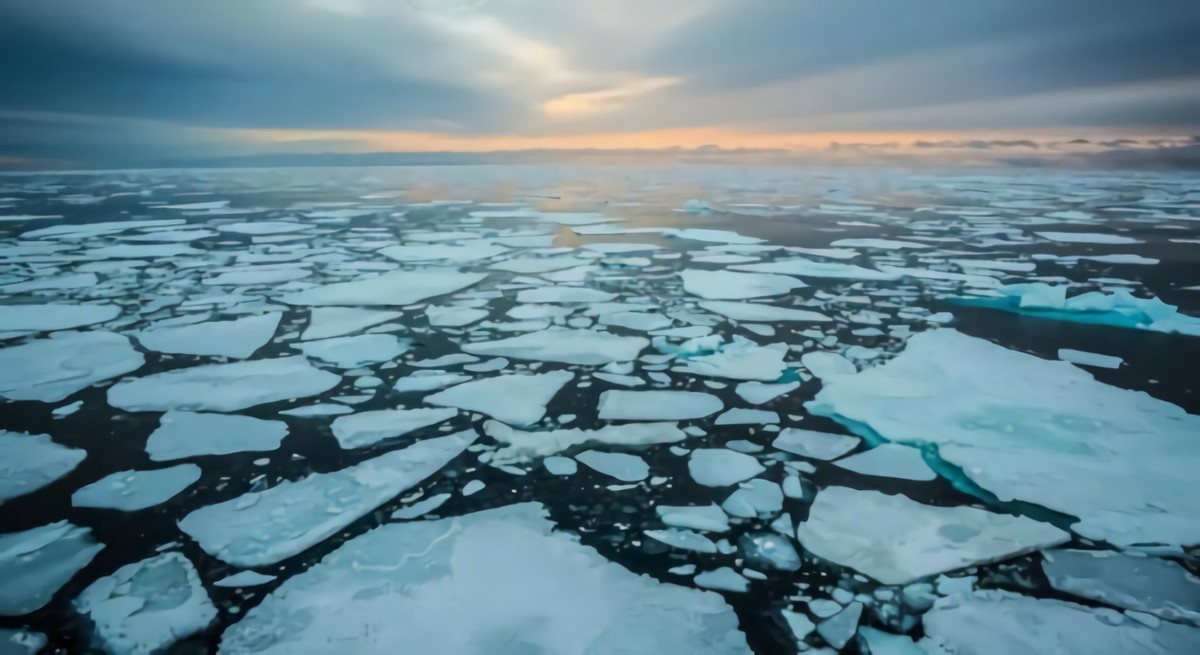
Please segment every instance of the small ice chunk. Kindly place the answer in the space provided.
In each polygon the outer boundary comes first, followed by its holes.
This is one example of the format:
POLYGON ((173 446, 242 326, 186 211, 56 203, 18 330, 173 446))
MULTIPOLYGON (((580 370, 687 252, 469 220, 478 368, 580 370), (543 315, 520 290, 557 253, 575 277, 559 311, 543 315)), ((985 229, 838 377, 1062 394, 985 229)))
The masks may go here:
POLYGON ((726 449, 696 449, 691 453, 688 463, 689 472, 694 481, 704 486, 715 487, 729 486, 753 477, 766 470, 754 457, 726 449))
POLYGON ((486 318, 489 314, 489 310, 468 307, 440 306, 429 305, 424 309, 430 325, 438 327, 458 327, 470 324, 486 318))
POLYGON ((105 508, 131 512, 159 505, 175 496, 192 485, 200 478, 201 468, 193 464, 182 464, 166 468, 151 470, 128 470, 111 474, 74 492, 71 498, 72 505, 76 507, 105 508))
POLYGON ((1064 593, 1128 610, 1143 612, 1170 621, 1200 624, 1200 581, 1179 564, 1169 560, 1107 551, 1051 550, 1044 553, 1042 568, 1051 586, 1064 593))
POLYGON ((303 356, 196 366, 159 373, 118 383, 108 389, 108 402, 112 406, 129 411, 202 410, 234 411, 261 404, 316 395, 333 388, 341 380, 340 376, 311 366, 303 356))
POLYGON ((278 311, 226 321, 209 321, 188 325, 156 328, 152 327, 137 334, 137 341, 147 349, 166 353, 205 356, 217 356, 241 359, 249 357, 273 337, 282 316, 278 311))
POLYGON ((164 461, 206 455, 221 455, 239 452, 258 452, 276 450, 288 432, 287 424, 281 421, 265 420, 247 416, 179 411, 169 411, 160 416, 160 426, 149 436, 145 449, 153 461, 164 461))
POLYGON ((801 559, 791 542, 790 538, 776 534, 762 533, 744 535, 740 541, 741 554, 752 564, 780 571, 798 571, 801 567, 801 559))
POLYGON ((649 468, 643 459, 634 455, 622 453, 610 453, 592 450, 587 450, 575 456, 576 460, 601 473, 625 482, 634 482, 642 480, 649 476, 649 468))
POLYGON ((1038 236, 1055 242, 1118 245, 1142 244, 1142 240, 1111 234, 1078 232, 1037 232, 1038 236))
POLYGON ((698 587, 738 593, 743 593, 748 590, 749 580, 729 567, 721 567, 711 571, 706 571, 696 575, 693 580, 698 587))
POLYGON ((403 436, 412 432, 447 420, 457 415, 459 410, 451 408, 422 408, 414 409, 381 410, 364 412, 339 417, 332 422, 331 429, 340 446, 347 450, 369 446, 383 440, 403 436))
POLYGON ((285 295, 281 298, 283 302, 294 305, 319 306, 401 306, 413 304, 429 298, 452 293, 473 285, 487 277, 487 273, 463 273, 451 268, 429 268, 410 271, 394 271, 368 278, 316 287, 285 295))
POLYGON ((644 391, 608 390, 601 394, 598 406, 598 417, 603 420, 682 420, 705 417, 722 410, 725 406, 720 399, 713 395, 701 392, 668 390, 644 391))
POLYGON ((769 516, 777 513, 782 510, 784 495, 779 485, 768 480, 754 479, 743 484, 729 496, 721 506, 730 516, 742 518, 755 518, 759 516, 769 516))
POLYGON ((857 368, 848 360, 839 354, 821 351, 816 351, 803 354, 800 361, 813 375, 822 380, 828 379, 834 376, 857 373, 857 368))
POLYGON ((411 346, 411 341, 389 334, 367 334, 332 338, 298 343, 293 346, 303 352, 307 357, 328 363, 339 368, 354 368, 389 361, 408 351, 411 346))
POLYGON ((95 383, 111 379, 140 368, 144 362, 144 356, 133 348, 126 336, 99 330, 86 332, 58 332, 45 339, 35 339, 16 346, 0 349, 0 397, 12 400, 35 400, 43 402, 57 402, 95 383))
POLYGON ((735 336, 732 343, 721 345, 712 354, 686 356, 681 366, 673 369, 691 374, 745 380, 773 381, 779 378, 787 369, 784 359, 788 351, 786 344, 778 343, 762 346, 739 336, 735 336))
POLYGON ((297 417, 334 416, 352 413, 353 409, 344 405, 336 403, 316 403, 310 405, 302 406, 286 410, 281 410, 278 414, 297 417))
POLYGON ((649 343, 644 337, 620 336, 596 330, 557 328, 552 328, 499 340, 467 343, 462 346, 463 351, 477 355, 506 357, 514 359, 557 362, 586 365, 595 365, 634 360, 649 343))
POLYGON ((714 271, 695 269, 685 269, 679 274, 683 281, 684 291, 708 300, 739 300, 787 294, 793 289, 806 287, 805 283, 789 276, 758 273, 742 273, 720 270, 714 271))
POLYGON ((463 496, 470 496, 482 490, 486 487, 485 483, 479 480, 470 480, 463 486, 462 491, 463 496))
POLYGON ((608 302, 616 298, 616 294, 583 287, 565 286, 552 286, 523 290, 518 292, 516 300, 520 303, 587 303, 608 302))
POLYGON ((421 517, 439 508, 452 497, 452 494, 446 493, 441 493, 429 497, 397 510, 392 513, 391 518, 395 520, 409 520, 421 517))
POLYGON ((121 314, 121 309, 118 305, 108 304, 8 304, 0 306, 0 332, 34 332, 64 330, 87 326, 112 320, 121 314))
POLYGON ((457 373, 431 372, 433 374, 414 374, 399 379, 393 386, 394 391, 401 393, 436 390, 462 383, 471 380, 471 376, 457 373))
POLYGON ((832 320, 827 316, 818 312, 803 310, 760 303, 716 301, 699 302, 700 307, 708 311, 739 321, 762 322, 781 322, 786 321, 809 322, 828 322, 832 320))
POLYGON ((393 320, 402 316, 401 312, 388 310, 378 310, 347 307, 316 307, 311 310, 309 324, 301 336, 301 340, 323 339, 348 335, 378 324, 393 320))
POLYGON ((734 408, 726 411, 716 418, 715 425, 755 425, 776 424, 780 421, 778 413, 772 411, 740 408, 734 408))
POLYGON ((837 461, 835 466, 866 475, 921 481, 935 480, 937 475, 928 465, 917 448, 896 444, 886 443, 869 450, 837 461))
POLYGON ((1071 349, 1059 349, 1057 355, 1060 360, 1067 361, 1075 364, 1110 369, 1116 369, 1120 367, 1123 362, 1122 358, 1071 349))
POLYGON ((742 399, 751 404, 757 405, 766 403, 780 396, 795 390, 800 386, 800 382, 794 382, 774 384, 767 384, 752 381, 738 384, 735 391, 742 399))
POLYGON ((715 543, 703 535, 687 530, 668 529, 666 530, 645 530, 644 534, 652 539, 678 549, 707 554, 715 554, 717 550, 715 543))
POLYGON ((314 473, 300 480, 284 482, 263 491, 251 492, 230 500, 193 511, 179 522, 180 529, 194 539, 209 554, 235 566, 256 567, 275 563, 304 551, 332 535, 402 492, 422 482, 463 452, 478 437, 472 429, 443 437, 422 440, 404 449, 389 452, 356 465, 329 473, 314 473))
POLYGON ((239 572, 213 582, 213 586, 229 588, 240 588, 258 586, 268 583, 276 579, 276 576, 263 574, 248 570, 239 572))
POLYGON ((122 567, 110 576, 101 577, 84 590, 74 602, 75 608, 92 622, 98 644, 108 653, 152 653, 161 652, 179 640, 203 631, 218 614, 211 602, 193 565, 181 553, 169 552, 122 567))
POLYGON ((434 405, 454 407, 482 413, 508 424, 518 426, 528 426, 540 421, 545 415, 547 405, 563 386, 575 378, 572 372, 559 370, 546 373, 529 375, 504 375, 471 381, 444 390, 426 397, 424 402, 434 405))
POLYGON ((475 240, 460 244, 442 244, 396 245, 385 247, 376 252, 398 262, 426 262, 441 261, 458 263, 471 262, 490 258, 508 252, 507 248, 480 240, 475 240))
POLYGON ((547 471, 553 475, 566 476, 573 475, 577 472, 578 468, 575 460, 565 457, 559 456, 550 456, 543 459, 543 464, 547 471))
POLYGON ((86 451, 55 443, 49 435, 42 434, 36 435, 0 430, 0 504, 7 500, 31 493, 52 483, 74 470, 86 457, 86 451))
POLYGON ((904 584, 926 576, 1012 557, 1065 542, 1071 537, 1056 527, 1027 518, 994 513, 968 506, 940 507, 921 504, 902 496, 842 487, 828 487, 818 493, 807 520, 798 527, 797 536, 804 548, 816 556, 856 570, 884 584, 904 584))
POLYGON ((860 602, 853 602, 834 616, 823 621, 817 625, 817 633, 834 648, 840 650, 853 638, 856 633, 864 605, 860 602))
POLYGON ((656 507, 656 511, 664 524, 674 527, 696 530, 718 532, 725 532, 729 530, 728 515, 715 504, 704 506, 676 506, 660 505, 656 507))
POLYGON ((494 462, 499 463, 519 462, 554 454, 582 445, 603 444, 619 446, 637 446, 678 442, 686 439, 686 434, 672 422, 632 423, 605 426, 595 430, 565 429, 542 431, 522 431, 516 430, 498 421, 488 421, 483 424, 484 433, 505 446, 495 451, 494 462))
POLYGON ((821 460, 830 460, 835 459, 849 452, 858 446, 860 439, 856 437, 795 428, 786 428, 781 431, 772 444, 775 448, 804 457, 821 460))
MULTIPOLYGON (((814 630, 816 626, 808 617, 803 614, 782 609, 781 613, 792 634, 798 645, 802 645, 804 641, 814 630)), ((807 645, 804 645, 804 650, 807 650, 807 645)))
POLYGON ((53 595, 79 571, 88 565, 105 546, 93 539, 90 528, 75 526, 65 520, 19 532, 0 534, 0 581, 0 616, 18 616, 34 612, 49 603, 53 595))
POLYGON ((622 327, 630 330, 643 331, 657 330, 671 327, 673 320, 658 312, 626 311, 601 314, 598 322, 603 325, 622 327))

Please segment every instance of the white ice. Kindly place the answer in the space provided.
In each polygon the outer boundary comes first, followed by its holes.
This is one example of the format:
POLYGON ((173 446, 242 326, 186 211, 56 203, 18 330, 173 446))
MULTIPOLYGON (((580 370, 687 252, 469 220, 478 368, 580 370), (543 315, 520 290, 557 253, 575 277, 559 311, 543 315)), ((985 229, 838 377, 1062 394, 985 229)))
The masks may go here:
POLYGON ((0 610, 0 616, 18 616, 38 610, 50 602, 53 595, 79 571, 88 565, 105 546, 93 539, 90 528, 75 526, 65 520, 22 531, 0 534, 0 610))
POLYGON ((86 451, 57 444, 46 434, 29 434, 0 430, 0 504, 7 500, 31 493, 52 483, 74 470, 86 458, 86 451))
POLYGON ((819 623, 816 628, 819 635, 835 649, 841 649, 853 638, 856 633, 863 609, 863 603, 855 601, 851 603, 835 615, 819 623))
POLYGON ((634 574, 579 543, 570 533, 553 531, 540 505, 522 504, 436 521, 387 524, 353 539, 304 572, 289 579, 225 632, 219 649, 224 654, 253 652, 259 655, 307 655, 327 652, 329 643, 359 655, 391 655, 399 644, 412 653, 506 654, 529 653, 639 653, 651 646, 655 653, 749 654, 735 614, 718 595, 669 584, 634 574))
POLYGON ((721 345, 711 354, 691 356, 683 360, 681 365, 674 369, 688 374, 742 380, 773 381, 778 379, 787 369, 784 358, 788 352, 788 346, 784 343, 777 343, 761 346, 743 337, 735 336, 731 343, 721 345))
POLYGON ((458 385, 428 396, 424 399, 427 404, 453 407, 485 414, 510 425, 521 426, 531 425, 542 419, 546 411, 546 406, 562 387, 574 378, 574 374, 568 371, 555 371, 546 373, 529 375, 503 375, 475 380, 458 385))
POLYGON ((1038 236, 1052 241, 1066 243, 1103 244, 1114 245, 1125 245, 1142 243, 1142 241, 1134 238, 1117 235, 1101 233, 1067 232, 1058 232, 1048 231, 1046 232, 1037 232, 1038 236))
POLYGON ((657 530, 653 529, 644 531, 645 536, 677 549, 707 554, 715 554, 717 550, 716 544, 706 537, 690 530, 681 530, 675 529, 657 530))
POLYGON ((293 305, 322 306, 400 306, 413 304, 425 299, 452 293, 471 286, 487 277, 487 273, 466 273, 448 268, 427 268, 411 271, 393 271, 373 277, 321 286, 285 295, 280 300, 293 305))
POLYGON ((1169 621, 1200 625, 1200 580, 1181 565, 1171 560, 1108 551, 1053 550, 1044 552, 1042 569, 1052 587, 1067 594, 1124 609, 1147 613, 1169 621))
POLYGON ((431 305, 424 308, 430 325, 438 327, 458 327, 470 324, 486 318, 489 314, 489 310, 468 307, 440 306, 431 305))
POLYGON ((462 383, 472 379, 469 375, 454 373, 448 373, 440 371, 418 371, 413 374, 398 379, 393 386, 393 390, 399 393, 403 393, 435 390, 462 383))
POLYGON ((794 278, 782 275, 758 273, 743 273, 720 270, 685 269, 679 273, 686 292, 708 300, 738 300, 788 294, 793 289, 807 287, 804 283, 794 278))
POLYGON ((129 470, 113 473, 75 491, 71 497, 71 502, 74 507, 104 508, 130 512, 160 505, 188 488, 200 478, 201 470, 199 466, 188 463, 160 469, 146 470, 129 470))
POLYGON ((193 565, 181 553, 169 552, 118 568, 112 575, 99 578, 84 590, 73 603, 77 611, 91 622, 97 644, 107 653, 149 654, 161 652, 176 642, 203 631, 218 614, 211 602, 193 565))
POLYGON ((866 475, 920 481, 928 481, 936 479, 937 475, 928 465, 917 448, 896 444, 885 443, 864 452, 836 461, 835 466, 866 475))
POLYGON ((550 474, 561 476, 568 476, 576 474, 578 469, 577 463, 572 459, 560 456, 550 456, 543 459, 543 465, 550 474))
POLYGON ((858 371, 853 364, 843 356, 836 353, 821 351, 815 351, 803 354, 800 361, 813 375, 822 380, 838 375, 853 374, 858 371))
POLYGON ((714 570, 701 572, 693 578, 694 583, 698 586, 710 589, 739 593, 743 593, 748 590, 749 580, 729 567, 720 567, 714 570))
POLYGON ((561 286, 531 288, 518 291, 516 299, 518 303, 586 303, 607 302, 613 300, 617 295, 612 293, 584 287, 561 286))
POLYGON ((223 321, 209 321, 187 325, 146 329, 136 335, 138 342, 147 349, 166 353, 205 356, 217 356, 241 359, 249 357, 273 337, 282 316, 278 311, 223 321))
POLYGON ((909 241, 871 238, 849 238, 832 241, 831 246, 842 248, 860 248, 886 250, 927 249, 932 247, 932 245, 909 241))
POLYGON ((457 415, 458 411, 452 408, 419 408, 369 411, 339 417, 332 422, 331 429, 334 436, 343 449, 361 448, 372 445, 380 441, 405 435, 416 430, 443 422, 457 415))
POLYGON ((235 566, 256 567, 275 563, 304 551, 338 532, 357 519, 431 476, 464 451, 477 437, 472 430, 417 442, 413 445, 331 473, 315 473, 297 481, 286 481, 263 491, 251 492, 230 500, 193 511, 179 522, 180 529, 191 537, 209 554, 235 566))
POLYGON ((799 382, 793 382, 774 384, 767 384, 752 381, 738 384, 735 389, 736 394, 747 402, 756 405, 764 404, 778 397, 795 390, 800 386, 799 382))
POLYGON ((398 509, 392 513, 391 518, 395 520, 409 520, 418 518, 436 510, 440 507, 453 496, 448 493, 441 493, 425 498, 405 507, 398 509))
POLYGON ((271 451, 277 449, 288 432, 287 424, 281 421, 265 420, 247 416, 181 411, 167 411, 160 418, 159 427, 148 437, 145 449, 153 461, 165 461, 207 455, 222 455, 240 452, 252 452, 271 451))
POLYGON ((1082 536, 1115 544, 1156 543, 1183 545, 1200 543, 1200 479, 1194 473, 1200 466, 1200 418, 1146 394, 1098 383, 1089 373, 1066 362, 1045 360, 948 329, 937 329, 912 336, 903 352, 889 362, 858 374, 832 377, 808 407, 810 412, 835 418, 855 430, 868 430, 886 440, 914 444, 936 444, 940 458, 961 469, 966 479, 1005 501, 1014 499, 1033 503, 1080 519, 1071 528, 1082 536))
POLYGON ((112 320, 121 314, 121 307, 111 304, 8 304, 0 306, 0 332, 33 332, 63 330, 87 326, 112 320))
POLYGON ((729 530, 728 516, 721 508, 714 504, 698 506, 680 506, 658 505, 655 509, 664 524, 674 527, 694 530, 718 532, 725 532, 729 530))
POLYGON ((322 339, 347 335, 400 317, 402 312, 387 310, 377 310, 346 307, 316 307, 311 310, 309 324, 301 336, 302 340, 322 339))
POLYGON ((742 518, 754 518, 760 516, 769 516, 779 513, 782 509, 784 495, 779 485, 771 481, 759 479, 752 479, 740 485, 720 506, 731 516, 742 518))
POLYGON ((277 576, 266 575, 247 570, 232 574, 214 582, 214 586, 226 588, 242 588, 262 585, 275 580, 277 576))
POLYGON ((1071 535, 1053 526, 1027 518, 995 513, 967 506, 943 507, 922 504, 901 495, 888 495, 877 491, 828 486, 818 493, 806 521, 797 528, 797 538, 807 551, 821 558, 855 570, 884 584, 905 584, 924 577, 1012 557, 1066 542, 1071 535))
POLYGON ((397 245, 385 247, 377 251, 381 255, 400 262, 416 262, 445 261, 458 263, 467 262, 472 262, 493 257, 508 252, 507 248, 490 243, 484 240, 475 240, 460 244, 441 244, 397 245))
POLYGON ((891 280, 896 279, 894 275, 849 264, 820 262, 798 258, 782 259, 767 263, 737 265, 730 268, 739 271, 792 275, 807 277, 872 281, 891 280))
POLYGON ((208 410, 228 412, 266 403, 317 395, 336 386, 341 376, 312 367, 303 356, 197 366, 174 370, 120 382, 108 389, 109 405, 128 411, 208 410))
POLYGON ((633 482, 645 479, 649 474, 649 468, 643 459, 637 456, 624 453, 611 453, 593 450, 588 450, 576 455, 575 459, 592 469, 604 474, 625 482, 633 482))
POLYGON ((495 451, 493 462, 498 463, 522 462, 559 453, 578 446, 587 445, 638 446, 680 442, 688 436, 674 424, 669 422, 637 423, 604 426, 595 430, 573 429, 563 429, 543 431, 524 431, 516 430, 498 421, 488 421, 483 424, 484 433, 504 446, 495 451))
POLYGON ((859 438, 851 436, 828 433, 796 428, 784 428, 772 443, 775 448, 808 458, 823 460, 830 460, 838 458, 856 448, 860 442, 859 438))
POLYGON ((688 470, 693 480, 700 485, 711 487, 721 487, 733 485, 756 476, 766 470, 755 457, 727 449, 713 448, 703 448, 692 451, 688 461, 688 470))
POLYGON ((715 396, 701 392, 669 390, 641 391, 609 390, 601 394, 598 405, 598 417, 603 420, 645 420, 654 421, 681 420, 699 418, 713 414, 725 408, 723 402, 715 396))
POLYGON ((740 408, 734 408, 726 411, 716 418, 715 425, 763 425, 780 423, 779 415, 774 411, 740 408))
POLYGON ((140 368, 144 362, 144 356, 133 348, 127 337, 110 332, 100 330, 85 332, 63 332, 52 334, 48 339, 35 339, 16 346, 0 349, 0 396, 12 400, 36 400, 44 402, 57 402, 93 384, 116 377, 140 368))
POLYGON ((739 321, 766 322, 770 323, 787 321, 808 322, 828 322, 832 320, 827 316, 818 312, 771 305, 760 303, 720 301, 706 301, 698 304, 705 310, 739 321))
POLYGON ((1123 362, 1122 358, 1118 357, 1065 348, 1057 350, 1058 359, 1080 365, 1100 368, 1113 369, 1119 368, 1123 362))
POLYGON ((487 356, 501 356, 515 359, 558 362, 587 365, 598 365, 613 362, 634 360, 650 342, 643 337, 615 335, 604 331, 562 328, 552 328, 499 340, 464 343, 461 350, 471 354, 487 356))
POLYGON ((411 346, 411 341, 392 334, 366 334, 360 335, 337 337, 298 343, 293 346, 303 352, 305 356, 327 363, 339 368, 350 369, 389 361, 408 351, 411 346))

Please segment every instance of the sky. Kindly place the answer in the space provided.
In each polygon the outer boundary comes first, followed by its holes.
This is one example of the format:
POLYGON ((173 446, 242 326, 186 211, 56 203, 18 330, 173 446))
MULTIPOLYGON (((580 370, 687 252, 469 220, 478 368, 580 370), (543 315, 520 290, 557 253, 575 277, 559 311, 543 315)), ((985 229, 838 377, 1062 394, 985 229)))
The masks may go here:
POLYGON ((1195 151, 1200 117, 1200 2, 1190 0, 480 0, 0 0, 0 167, 129 166, 157 162, 218 161, 250 155, 323 153, 552 151, 691 152, 709 156, 860 158, 954 153, 959 159, 1001 157, 1014 162, 1056 156, 1105 156, 1115 150, 1195 151))

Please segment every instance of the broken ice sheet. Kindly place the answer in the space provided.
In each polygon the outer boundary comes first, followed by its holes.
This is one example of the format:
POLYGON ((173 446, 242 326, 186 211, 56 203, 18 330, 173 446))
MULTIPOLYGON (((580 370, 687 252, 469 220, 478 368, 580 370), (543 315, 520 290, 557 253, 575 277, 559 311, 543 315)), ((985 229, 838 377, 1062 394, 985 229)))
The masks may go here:
POLYGON ((521 426, 531 425, 542 419, 545 414, 547 405, 562 388, 575 377, 570 371, 554 371, 546 373, 529 375, 505 375, 475 380, 451 387, 427 397, 423 400, 428 404, 451 407, 483 413, 510 425, 521 426))
POLYGON ((0 616, 18 616, 38 610, 50 602, 52 596, 80 570, 87 566, 104 547, 93 538, 89 528, 76 526, 66 521, 54 523, 19 532, 0 534, 0 600, 0 616))
POLYGON ((235 411, 260 404, 317 395, 334 387, 340 382, 341 376, 310 366, 303 355, 281 358, 206 365, 184 368, 119 382, 108 390, 108 402, 112 406, 129 411, 204 410, 221 411, 235 411))
POLYGON ((249 357, 259 348, 267 343, 275 333, 282 315, 279 311, 229 320, 208 321, 190 325, 156 328, 152 326, 136 335, 138 342, 147 349, 167 353, 206 356, 218 356, 241 359, 249 357))
POLYGON ((0 503, 38 490, 65 476, 77 467, 86 457, 85 450, 72 448, 54 442, 49 435, 42 434, 36 435, 0 430, 0 503))
POLYGON ((97 644, 110 653, 157 653, 178 641, 203 631, 217 614, 193 565, 181 553, 169 552, 145 560, 124 566, 109 576, 101 577, 84 590, 74 602, 75 608, 92 622, 97 644))
POLYGON ((807 551, 826 560, 854 569, 884 584, 905 584, 920 578, 974 565, 992 562, 1063 543, 1071 539, 1069 534, 1051 525, 1023 517, 1015 517, 966 506, 940 507, 918 503, 904 496, 842 487, 827 487, 818 493, 807 519, 797 528, 797 538, 807 551))
POLYGON ((287 424, 281 421, 265 420, 247 416, 179 411, 168 411, 161 416, 159 427, 148 437, 145 449, 153 461, 165 461, 204 455, 222 455, 240 452, 271 451, 277 449, 288 432, 287 424))
POLYGON ((458 414, 458 410, 451 408, 420 408, 414 409, 382 410, 363 412, 339 417, 332 422, 331 429, 340 446, 344 449, 360 448, 372 445, 380 441, 405 435, 416 430, 448 420, 458 414))
POLYGON ((144 364, 144 356, 133 348, 127 337, 110 332, 97 330, 88 332, 58 332, 45 339, 34 339, 18 345, 0 349, 0 396, 12 400, 35 400, 45 402, 57 402, 94 383, 110 379, 138 369, 144 364))
POLYGON ((1004 501, 1023 500, 1078 518, 1071 530, 1086 537, 1122 546, 1143 543, 1186 545, 1200 542, 1200 479, 1194 473, 1200 466, 1200 418, 1141 392, 1125 390, 1099 383, 1088 372, 1064 362, 1045 360, 946 328, 913 335, 902 353, 890 361, 857 374, 830 377, 807 409, 814 414, 829 416, 874 438, 915 445, 936 444, 939 458, 961 469, 962 478, 943 472, 968 493, 979 493, 977 485, 1004 501))
POLYGON ((254 492, 191 512, 179 522, 180 529, 194 539, 209 554, 235 566, 256 567, 275 563, 304 551, 334 534, 367 513, 431 476, 464 451, 476 438, 476 432, 470 430, 442 437, 424 440, 401 450, 393 451, 350 467, 329 473, 315 473, 297 481, 285 481, 264 491, 254 492))
POLYGON ((102 508, 126 511, 135 511, 155 506, 167 501, 195 483, 201 475, 201 468, 193 464, 181 464, 167 468, 150 470, 128 470, 114 473, 75 491, 71 498, 72 505, 76 507, 102 508))
POLYGON ((1200 580, 1178 563, 1169 560, 1107 551, 1051 550, 1044 553, 1042 569, 1052 587, 1067 594, 1124 609, 1147 613, 1169 621, 1200 625, 1200 580))
POLYGON ((415 653, 495 653, 498 643, 511 652, 566 653, 636 653, 653 643, 657 653, 749 654, 735 614, 718 595, 637 576, 581 544, 566 532, 553 531, 541 505, 522 504, 435 521, 386 524, 349 541, 313 567, 289 579, 224 633, 219 651, 226 654, 252 652, 262 655, 298 655, 324 653, 331 642, 357 654, 392 654, 399 643, 415 653))
POLYGON ((576 460, 596 471, 625 482, 635 482, 645 479, 649 474, 649 467, 642 458, 624 453, 611 453, 592 450, 588 450, 575 456, 576 460))

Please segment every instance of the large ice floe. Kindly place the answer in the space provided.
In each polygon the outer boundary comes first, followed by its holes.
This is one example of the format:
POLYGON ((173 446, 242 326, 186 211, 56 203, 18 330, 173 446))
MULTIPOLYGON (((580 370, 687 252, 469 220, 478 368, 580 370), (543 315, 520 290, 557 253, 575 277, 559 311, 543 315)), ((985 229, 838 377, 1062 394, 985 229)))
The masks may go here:
POLYGON ((133 470, 114 473, 77 490, 72 496, 72 505, 79 507, 102 508, 130 511, 135 511, 159 505, 185 490, 200 478, 201 469, 194 464, 181 464, 167 468, 141 471, 133 470))
POLYGON ((222 635, 220 653, 295 654, 327 652, 329 643, 358 654, 395 653, 398 644, 415 653, 495 654, 500 653, 750 653, 734 613, 717 594, 666 584, 635 574, 607 560, 566 533, 554 532, 539 504, 521 504, 435 521, 384 525, 347 542, 310 569, 286 581, 222 635))
POLYGON ((121 567, 111 575, 99 578, 81 593, 73 603, 77 611, 92 623, 95 645, 111 654, 158 653, 177 642, 204 630, 217 614, 192 563, 179 553, 170 552, 121 567))
POLYGON ((34 435, 0 430, 0 503, 38 490, 56 481, 74 470, 86 457, 86 452, 80 449, 71 448, 54 442, 48 434, 34 435))
POLYGON ((828 487, 818 493, 806 521, 798 527, 797 538, 807 551, 823 559, 852 568, 884 584, 905 584, 921 578, 973 565, 990 562, 1064 543, 1070 538, 1069 534, 1051 525, 1023 517, 1010 516, 970 507, 938 507, 918 503, 904 496, 844 487, 828 487))
POLYGON ((181 530, 192 538, 209 554, 235 566, 252 567, 271 564, 300 553, 334 534, 369 512, 431 476, 464 451, 478 436, 471 430, 418 442, 404 449, 390 452, 350 467, 329 473, 314 473, 300 480, 284 482, 263 491, 254 492, 193 511, 179 522, 181 530))
POLYGON ((36 339, 0 350, 0 397, 14 400, 59 401, 93 384, 120 376, 140 368, 145 362, 144 356, 132 347, 127 337, 106 331, 58 332, 45 339, 36 339))
POLYGON ((165 461, 204 455, 222 455, 240 452, 270 451, 277 449, 288 432, 287 424, 281 421, 265 420, 247 416, 179 411, 167 411, 160 418, 160 426, 148 437, 145 449, 153 461, 165 461))
POLYGON ((341 376, 310 366, 304 356, 279 358, 197 366, 173 370, 120 382, 108 389, 108 401, 111 406, 130 411, 236 411, 260 404, 317 395, 337 385, 341 376))
POLYGON ((55 593, 79 571, 88 565, 104 547, 93 538, 90 529, 74 525, 65 520, 14 533, 0 533, 0 609, 0 616, 18 616, 38 610, 49 603, 55 593))
POLYGON ((969 492, 1032 503, 1075 518, 1071 529, 1083 536, 1124 546, 1142 543, 1185 545, 1200 543, 1200 439, 1200 418, 1144 393, 1117 388, 1096 381, 1090 374, 1065 362, 1044 360, 948 329, 940 329, 912 336, 903 352, 885 364, 855 374, 830 377, 819 394, 806 406, 814 413, 832 417, 871 440, 885 440, 936 448, 937 458, 946 464, 941 472, 969 492))

